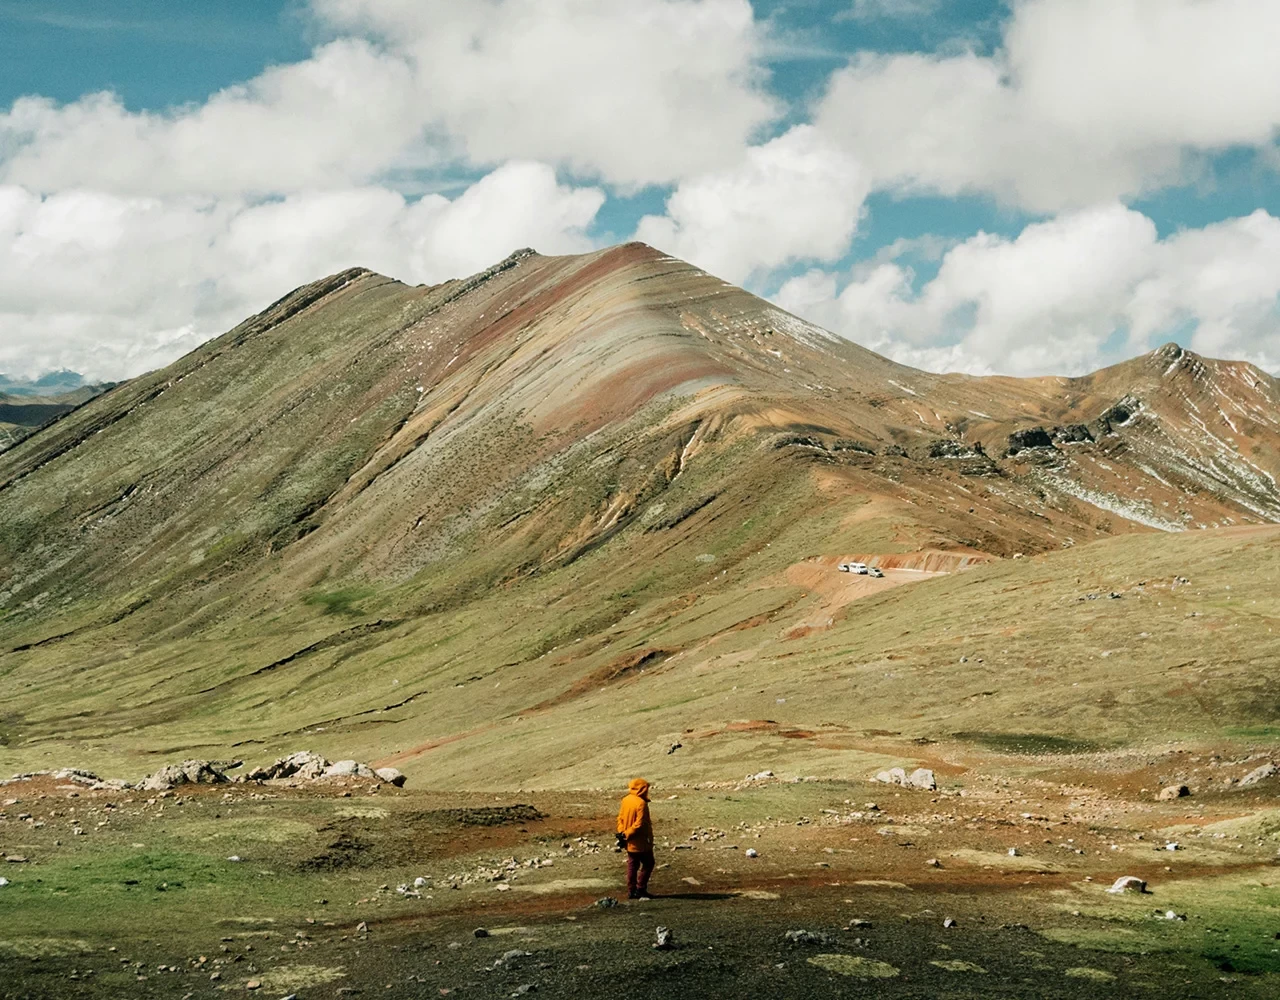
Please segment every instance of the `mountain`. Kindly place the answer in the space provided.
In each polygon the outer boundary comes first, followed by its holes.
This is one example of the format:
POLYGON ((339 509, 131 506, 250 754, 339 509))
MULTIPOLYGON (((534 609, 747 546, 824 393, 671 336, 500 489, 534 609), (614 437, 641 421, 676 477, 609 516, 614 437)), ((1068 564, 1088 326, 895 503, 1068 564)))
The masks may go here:
MULTIPOLYGON (((441 782, 581 780, 608 767, 614 743, 654 745, 685 731, 706 735, 702 767, 739 769, 742 733, 776 740, 780 727, 841 738, 878 728, 928 740, 973 731, 1070 729, 1103 739, 1134 738, 1185 724, 1186 701, 1159 698, 1159 670, 1196 643, 1181 624, 1144 642, 1138 662, 1094 659, 1113 626, 1137 634, 1175 611, 1154 595, 1194 563, 1241 582, 1265 580, 1280 518, 1280 382, 1246 364, 1206 360, 1173 345, 1085 378, 981 378, 923 373, 891 362, 657 250, 631 243, 585 256, 548 258, 524 250, 470 279, 417 288, 356 268, 301 288, 167 368, 110 389, 0 456, 0 742, 25 761, 57 742, 121 760, 200 747, 288 749, 299 741, 431 769, 441 782), (858 555, 888 569, 884 582, 848 577, 835 564, 858 555), (1133 595, 1085 629, 1076 618, 1101 613, 1081 588, 1133 595), (997 678, 985 662, 1016 647, 1025 659, 997 678)), ((1214 725, 1247 726, 1276 714, 1250 667, 1273 643, 1255 622, 1224 639, 1244 648, 1221 679, 1214 725)))
MULTIPOLYGON (((4 451, 35 431, 109 388, 110 384, 83 385, 54 395, 40 395, 34 390, 35 383, 14 384, 0 375, 0 451, 4 451), (2 391, 6 385, 10 391, 2 391)), ((76 374, 73 379, 81 380, 76 374)))

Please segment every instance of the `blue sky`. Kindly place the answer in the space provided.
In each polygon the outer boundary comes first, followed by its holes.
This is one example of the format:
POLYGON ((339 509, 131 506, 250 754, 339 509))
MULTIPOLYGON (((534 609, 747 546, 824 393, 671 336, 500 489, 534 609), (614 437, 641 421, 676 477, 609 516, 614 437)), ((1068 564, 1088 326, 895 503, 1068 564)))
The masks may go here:
POLYGON ((564 253, 642 237, 875 349, 922 367, 1019 373, 1079 373, 1170 340, 1279 369, 1280 96, 1271 62, 1280 45, 1280 5, 1257 0, 482 0, 221 0, 216 4, 176 4, 163 0, 0 0, 0 274, 0 371, 30 375, 63 366, 115 378, 167 361, 298 283, 354 263, 420 282, 475 270, 519 244, 564 253))

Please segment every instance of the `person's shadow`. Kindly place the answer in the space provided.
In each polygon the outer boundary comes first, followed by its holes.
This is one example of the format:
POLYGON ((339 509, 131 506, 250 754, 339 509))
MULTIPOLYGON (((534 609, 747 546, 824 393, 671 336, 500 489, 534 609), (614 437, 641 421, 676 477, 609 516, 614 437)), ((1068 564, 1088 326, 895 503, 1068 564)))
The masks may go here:
POLYGON ((667 900, 720 901, 738 898, 738 894, 734 893, 714 892, 675 892, 671 893, 656 893, 650 898, 654 901, 667 900))

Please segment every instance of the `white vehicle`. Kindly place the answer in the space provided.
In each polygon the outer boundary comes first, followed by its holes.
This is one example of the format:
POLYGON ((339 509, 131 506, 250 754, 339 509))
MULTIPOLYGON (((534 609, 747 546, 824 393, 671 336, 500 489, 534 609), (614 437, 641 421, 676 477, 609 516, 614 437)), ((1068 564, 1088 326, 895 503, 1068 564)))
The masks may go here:
POLYGON ((869 571, 868 566, 864 563, 855 562, 851 563, 839 563, 838 570, 842 572, 852 573, 858 575, 868 575, 869 571))
POLYGON ((884 575, 883 571, 876 567, 870 567, 868 570, 868 575, 874 578, 883 578, 884 575))

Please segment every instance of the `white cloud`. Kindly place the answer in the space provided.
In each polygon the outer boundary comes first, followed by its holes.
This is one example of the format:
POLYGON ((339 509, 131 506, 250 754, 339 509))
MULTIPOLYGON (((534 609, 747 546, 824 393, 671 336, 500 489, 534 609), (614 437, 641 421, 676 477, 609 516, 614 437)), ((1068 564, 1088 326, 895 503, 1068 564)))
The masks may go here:
POLYGON ((526 244, 548 253, 582 252, 592 247, 585 233, 605 197, 598 189, 562 186, 548 165, 516 162, 500 167, 451 201, 437 194, 412 202, 381 186, 306 193, 258 204, 230 198, 151 198, 78 191, 43 196, 16 185, 0 188, 0 371, 29 374, 67 366, 96 377, 119 378, 160 365, 231 326, 293 287, 350 266, 367 266, 410 282, 435 282, 472 273, 526 244))
POLYGON ((1021 0, 1006 28, 1003 50, 995 55, 862 55, 831 77, 827 93, 816 108, 815 122, 833 139, 845 143, 874 172, 877 186, 944 193, 984 192, 1033 210, 1053 211, 1135 194, 1192 178, 1204 154, 1239 145, 1272 150, 1280 127, 1280 74, 1274 71, 1275 52, 1280 50, 1280 6, 1271 0, 1021 0))
POLYGON ((733 161, 756 129, 776 115, 778 103, 767 93, 759 63, 765 39, 747 0, 425 0, 311 0, 319 15, 343 30, 374 33, 415 67, 419 90, 444 130, 475 163, 490 163, 514 156, 560 163, 580 173, 627 186, 669 181, 733 161))
POLYGON ((901 361, 926 368, 1017 374, 1079 374, 1153 347, 1190 327, 1192 348, 1212 356, 1244 357, 1271 371, 1280 369, 1280 268, 1280 219, 1263 212, 1159 239, 1154 224, 1142 214, 1113 203, 1028 226, 1015 240, 980 234, 946 252, 936 276, 916 292, 911 271, 895 263, 874 264, 859 272, 840 290, 833 275, 816 272, 789 281, 776 296, 779 304, 901 361))
POLYGON ((157 113, 128 111, 112 93, 93 94, 64 106, 40 97, 22 98, 0 116, 0 180, 48 193, 84 186, 120 194, 229 194, 257 196, 363 184, 407 167, 440 167, 461 159, 485 167, 513 159, 534 159, 625 186, 663 183, 735 161, 755 131, 778 112, 759 65, 765 39, 746 0, 335 0, 311 0, 323 24, 346 33, 298 63, 270 68, 248 83, 228 88, 198 105, 157 113))
POLYGON ((733 167, 682 182, 668 200, 666 215, 644 217, 635 236, 734 283, 798 260, 835 260, 847 253, 869 186, 865 173, 848 154, 826 142, 813 126, 797 126, 779 138, 748 150, 742 161, 733 167))
POLYGON ((83 187, 127 195, 206 194, 261 195, 363 182, 394 165, 425 125, 408 64, 358 40, 340 40, 318 49, 307 61, 268 70, 250 83, 219 92, 202 105, 163 114, 127 111, 113 94, 94 94, 62 107, 44 98, 22 98, 0 117, 0 180, 48 193, 83 187))

